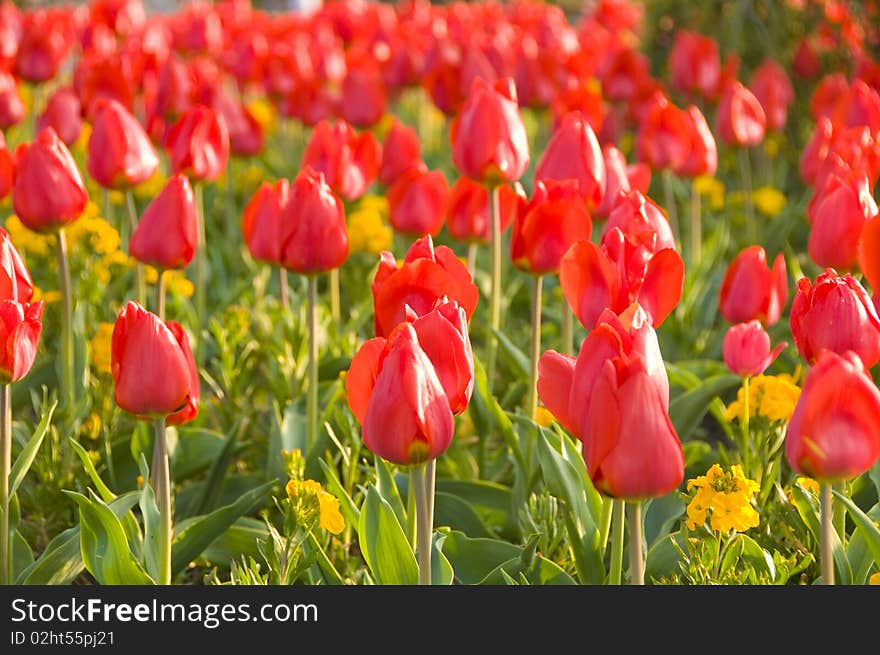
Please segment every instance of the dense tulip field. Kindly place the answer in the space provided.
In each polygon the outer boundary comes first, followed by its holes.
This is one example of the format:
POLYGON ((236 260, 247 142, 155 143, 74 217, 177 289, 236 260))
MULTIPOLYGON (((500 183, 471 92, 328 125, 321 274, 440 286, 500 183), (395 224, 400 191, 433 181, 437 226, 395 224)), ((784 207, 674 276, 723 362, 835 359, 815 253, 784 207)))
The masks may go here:
POLYGON ((872 192, 880 174, 880 3, 804 0, 685 3, 668 0, 596 0, 558 5, 536 2, 329 2, 309 12, 272 12, 246 0, 186 3, 172 13, 152 14, 137 0, 96 0, 31 9, 0 4, 0 505, 0 585, 656 584, 880 585, 880 213, 872 192))

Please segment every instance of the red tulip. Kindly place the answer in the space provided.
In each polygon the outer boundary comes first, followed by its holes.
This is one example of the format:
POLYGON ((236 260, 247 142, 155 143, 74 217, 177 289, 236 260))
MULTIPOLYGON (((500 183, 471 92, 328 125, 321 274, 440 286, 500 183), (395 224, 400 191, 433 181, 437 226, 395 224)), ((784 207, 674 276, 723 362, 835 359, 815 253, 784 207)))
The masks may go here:
POLYGON ((107 26, 116 33, 120 35, 128 34, 141 25, 147 20, 142 0, 93 0, 89 6, 91 20, 107 26))
POLYGON ((197 376, 192 376, 196 367, 184 332, 172 322, 165 323, 133 301, 129 301, 119 313, 113 331, 111 343, 111 367, 115 388, 115 400, 120 407, 141 419, 148 420, 164 417, 188 409, 193 398, 198 396, 197 376))
POLYGON ((80 100, 70 87, 62 87, 53 93, 47 101, 45 110, 39 117, 37 125, 39 130, 52 127, 64 143, 69 146, 73 145, 79 137, 82 130, 83 121, 80 100))
MULTIPOLYGON (((491 239, 491 210, 488 188, 466 177, 460 177, 453 186, 450 192, 447 205, 446 225, 450 235, 455 240, 464 242, 489 243, 491 239)), ((522 186, 517 182, 510 186, 498 186, 501 233, 506 230, 526 202, 522 186)))
POLYGON ((870 368, 880 360, 880 318, 868 294, 858 281, 848 274, 838 275, 834 269, 827 269, 811 284, 809 278, 801 278, 797 284, 797 292, 791 308, 790 324, 795 344, 804 359, 812 364, 824 348, 840 354, 851 350, 861 358, 866 368, 870 368))
POLYGON ((378 176, 380 183, 386 186, 391 186, 397 178, 409 169, 415 167, 424 167, 420 154, 420 145, 415 130, 405 125, 393 116, 391 126, 382 148, 382 161, 378 176))
POLYGON ((289 201, 282 210, 280 234, 281 246, 281 265, 289 270, 308 275, 326 272, 341 266, 348 257, 349 247, 343 204, 335 195, 322 174, 307 166, 298 174, 291 187, 289 201))
POLYGON ((491 185, 516 181, 524 174, 529 162, 529 149, 526 131, 518 107, 515 87, 511 78, 506 78, 491 85, 480 77, 473 81, 470 93, 457 117, 453 120, 450 133, 453 151, 453 161, 458 170, 472 179, 491 185))
POLYGON ((89 53, 82 57, 74 70, 73 87, 83 108, 89 111, 94 102, 101 98, 118 100, 129 112, 133 111, 135 91, 134 55, 115 53, 109 55, 93 54, 89 53))
POLYGON ((366 447, 383 459, 402 465, 418 464, 436 458, 447 450, 453 437, 454 421, 448 398, 433 364, 420 346, 415 327, 405 322, 391 334, 387 344, 384 339, 374 339, 367 342, 354 357, 346 383, 351 409, 362 424, 362 438, 366 447), (375 380, 368 398, 363 402, 364 385, 353 386, 354 382, 375 380))
POLYGON ((675 241, 670 225, 663 211, 649 198, 645 196, 639 191, 634 190, 624 194, 620 195, 617 202, 609 215, 605 228, 606 233, 617 227, 623 234, 636 236, 646 232, 651 235, 650 251, 654 253, 667 248, 675 249, 675 241))
POLYGON ((835 73, 824 76, 814 90, 810 99, 810 111, 813 118, 818 122, 823 118, 833 119, 841 114, 840 108, 844 105, 850 90, 850 86, 846 76, 842 73, 835 73))
POLYGON ((844 269, 850 269, 857 261, 859 244, 863 228, 867 220, 878 215, 878 208, 872 196, 867 177, 863 174, 850 173, 845 178, 834 174, 825 178, 823 188, 818 191, 808 208, 807 216, 811 224, 808 245, 810 257, 818 266, 844 269))
POLYGON ((59 14, 47 9, 40 9, 24 15, 22 38, 18 48, 15 64, 15 73, 24 80, 33 83, 40 83, 54 78, 68 54, 72 45, 68 40, 69 36, 59 14))
POLYGON ((873 134, 880 130, 880 94, 862 80, 856 79, 852 83, 843 105, 842 125, 848 127, 868 126, 873 134))
POLYGON ((376 334, 383 337, 390 335, 391 331, 408 316, 407 308, 419 316, 426 314, 432 309, 439 298, 446 297, 457 302, 465 311, 469 320, 477 305, 479 293, 466 268, 450 248, 443 246, 434 247, 432 239, 429 235, 418 240, 410 247, 402 266, 398 266, 393 254, 387 251, 383 252, 372 285, 376 334))
POLYGON ((808 40, 804 37, 800 42, 794 56, 792 64, 792 68, 795 74, 804 78, 812 78, 818 75, 821 71, 821 64, 816 53, 808 40))
POLYGON ((880 298, 880 217, 875 217, 865 223, 859 243, 859 266, 874 292, 875 298, 880 298))
POLYGON ((753 320, 746 323, 741 323, 731 326, 726 333, 723 345, 723 355, 725 363, 733 373, 743 376, 754 376, 762 374, 773 362, 788 344, 783 342, 770 352, 770 338, 759 321, 753 320))
POLYGON ((824 481, 851 479, 870 469, 880 456, 880 423, 876 420, 880 413, 880 393, 854 352, 839 354, 829 351, 822 351, 815 365, 807 374, 802 391, 786 431, 786 459, 796 472, 824 481))
POLYGON ((542 275, 557 272, 563 255, 575 242, 589 239, 592 231, 592 221, 573 179, 560 182, 548 179, 537 183, 534 194, 528 205, 519 212, 514 222, 511 243, 511 258, 515 266, 534 275, 542 275))
POLYGON ((333 191, 345 200, 355 200, 364 195, 378 173, 381 159, 381 147, 373 135, 367 131, 358 136, 348 123, 341 121, 332 124, 326 121, 321 121, 314 128, 303 157, 302 167, 311 166, 314 170, 323 174, 333 191))
POLYGON ((714 98, 717 93, 721 77, 721 63, 717 42, 711 37, 684 30, 677 30, 669 59, 669 65, 672 77, 672 86, 678 90, 694 94, 706 99, 714 98))
POLYGON ((21 144, 15 152, 16 166, 13 191, 13 208, 23 224, 30 229, 39 232, 53 231, 79 218, 86 206, 88 197, 82 177, 70 152, 51 127, 39 132, 36 140, 30 144, 21 144), (46 192, 51 185, 51 193, 46 192))
POLYGON ((252 256, 256 259, 280 266, 282 261, 281 224, 282 213, 289 203, 290 193, 290 185, 286 179, 282 179, 273 184, 264 181, 244 209, 242 224, 242 229, 245 241, 252 256))
POLYGON ((654 102, 639 126, 637 141, 637 157, 656 170, 668 169, 675 170, 682 168, 687 160, 692 148, 691 144, 695 130, 692 117, 668 101, 661 93, 654 102))
POLYGON ((167 149, 173 173, 183 173, 197 181, 213 181, 220 177, 226 168, 230 151, 229 136, 225 121, 211 108, 201 105, 197 105, 187 109, 176 123, 172 126, 167 135, 165 144, 167 149))
POLYGON ((207 95, 208 103, 223 119, 229 135, 229 145, 231 154, 238 156, 247 157, 259 154, 263 150, 264 138, 261 125, 246 106, 234 99, 220 86, 210 86, 207 95))
POLYGON ((833 125, 827 117, 819 118, 813 134, 801 154, 800 163, 800 170, 802 178, 809 184, 814 184, 819 171, 830 150, 833 136, 833 125))
POLYGON ((596 218, 607 218, 622 194, 628 193, 631 189, 630 181, 627 175, 627 165, 623 153, 613 145, 605 145, 603 149, 603 157, 606 174, 606 186, 602 201, 593 213, 596 218))
POLYGON ((675 170, 676 175, 691 178, 701 175, 714 175, 717 169, 718 158, 716 141, 701 111, 695 105, 690 105, 684 112, 691 124, 690 130, 691 136, 689 152, 683 164, 675 170))
POLYGON ((155 266, 160 269, 182 269, 190 264, 194 256, 197 244, 198 227, 195 201, 193 191, 187 178, 180 173, 171 177, 162 192, 152 200, 141 217, 129 243, 129 252, 138 261, 155 266))
POLYGON ((13 2, 3 2, 0 6, 0 64, 3 70, 11 70, 14 65, 16 55, 22 36, 23 29, 21 12, 13 2))
POLYGON ((429 234, 436 236, 443 226, 449 189, 445 176, 440 170, 428 171, 417 168, 411 168, 397 179, 388 191, 389 215, 390 222, 396 231, 409 235, 422 236, 429 234))
POLYGON ((119 101, 100 98, 92 105, 91 118, 93 128, 89 139, 87 167, 89 173, 102 187, 114 189, 127 189, 146 181, 155 173, 159 165, 158 155, 146 132, 134 116, 119 101))
POLYGON ((5 139, 0 131, 0 199, 4 198, 10 194, 13 188, 15 169, 15 161, 13 156, 7 147, 5 139))
POLYGON ((767 59, 755 72, 751 80, 750 87, 763 108, 767 122, 767 128, 772 131, 781 131, 786 124, 788 108, 795 99, 793 87, 784 69, 772 59, 767 59))
POLYGON ((358 127, 369 127, 378 123, 386 112, 388 105, 388 94, 382 75, 375 64, 361 62, 356 65, 349 67, 342 85, 342 98, 341 107, 342 118, 351 124, 358 127))
POLYGON ((766 124, 766 118, 761 104, 752 92, 739 82, 733 82, 725 88, 718 106, 717 125, 721 139, 727 144, 747 147, 756 145, 764 139, 766 124))
POLYGON ((17 250, 12 242, 6 229, 0 228, 0 299, 11 299, 23 304, 30 301, 33 295, 34 287, 29 273, 17 250))
POLYGON ((2 299, 0 303, 0 371, 0 383, 7 384, 21 379, 31 370, 35 359, 42 327, 43 302, 29 303, 22 303, 14 299, 2 299))
POLYGON ((159 70, 158 82, 152 112, 159 117, 174 121, 191 106, 194 92, 194 82, 192 74, 184 61, 176 54, 172 54, 163 61, 159 70))
POLYGON ((600 205, 605 194, 606 180, 605 162, 597 139, 590 125, 580 112, 572 112, 565 115, 555 130, 535 170, 535 182, 550 179, 560 181, 570 179, 576 182, 579 193, 591 208, 600 205))
POLYGON ((781 252, 775 259, 771 270, 767 265, 766 253, 762 247, 755 245, 742 250, 728 267, 720 291, 719 308, 723 317, 730 323, 742 323, 757 319, 765 326, 772 326, 780 319, 788 297, 788 285, 785 261, 781 252))
POLYGON ((22 121, 27 111, 20 93, 17 82, 13 75, 5 71, 0 70, 0 129, 6 130, 22 121))

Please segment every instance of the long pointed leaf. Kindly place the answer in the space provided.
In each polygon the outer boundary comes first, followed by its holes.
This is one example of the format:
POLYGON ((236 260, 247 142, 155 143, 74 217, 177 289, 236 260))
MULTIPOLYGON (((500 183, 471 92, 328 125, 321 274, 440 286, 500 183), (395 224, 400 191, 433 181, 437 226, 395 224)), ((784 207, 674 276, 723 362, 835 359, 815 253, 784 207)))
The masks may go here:
POLYGON ((11 468, 9 482, 9 496, 14 495, 30 468, 35 458, 47 432, 55 409, 57 405, 56 400, 49 408, 36 428, 34 434, 19 454, 11 468))

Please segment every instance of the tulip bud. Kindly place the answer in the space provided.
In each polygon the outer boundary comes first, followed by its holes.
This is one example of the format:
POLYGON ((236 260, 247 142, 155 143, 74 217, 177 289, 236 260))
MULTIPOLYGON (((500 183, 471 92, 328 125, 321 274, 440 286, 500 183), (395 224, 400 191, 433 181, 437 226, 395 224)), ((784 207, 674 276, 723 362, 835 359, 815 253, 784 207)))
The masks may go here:
POLYGON ((793 87, 784 68, 771 59, 767 59, 755 72, 751 80, 750 87, 763 108, 767 121, 767 128, 772 131, 780 131, 786 126, 788 108, 795 99, 793 87))
POLYGON ((53 93, 48 99, 45 110, 39 117, 37 125, 39 131, 51 126, 56 132, 61 140, 68 146, 72 146, 78 139, 81 133, 83 123, 81 102, 75 92, 68 87, 62 87, 53 93))
POLYGON ((315 126, 303 156, 302 168, 311 167, 317 172, 322 173, 327 182, 336 194, 348 201, 357 199, 364 195, 378 173, 381 157, 381 147, 370 131, 357 135, 350 125, 343 121, 332 124, 326 121, 321 121, 315 126))
POLYGON ((672 77, 672 86, 678 90, 696 94, 705 99, 710 99, 716 96, 721 77, 721 62, 717 43, 713 38, 685 30, 678 30, 669 57, 669 66, 672 77))
POLYGON ((211 108, 201 105, 195 105, 186 110, 177 122, 170 128, 165 142, 173 172, 185 174, 197 181, 207 180, 212 181, 220 177, 226 168, 230 151, 229 136, 225 121, 211 108))
POLYGON ((840 354, 826 350, 819 353, 818 360, 807 374, 802 391, 786 431, 786 459, 796 472, 824 481, 851 479, 870 469, 880 457, 880 394, 857 355, 851 352, 840 354))
POLYGON ((22 37, 15 60, 15 74, 27 82, 36 83, 44 82, 54 78, 71 49, 72 44, 65 33, 65 27, 62 23, 63 18, 56 12, 45 9, 38 9, 23 15, 22 37))
POLYGON ((628 193, 631 189, 630 183, 627 174, 627 164, 622 152, 613 145, 606 145, 603 149, 603 157, 606 174, 606 186, 602 201, 593 213, 596 218, 607 218, 622 194, 628 193))
MULTIPOLYGON (((450 235, 456 241, 487 244, 491 242, 491 212, 489 192, 486 187, 466 177, 460 177, 453 186, 450 192, 447 205, 446 225, 450 235)), ((498 186, 500 218, 500 229, 503 233, 526 203, 525 193, 520 183, 516 182, 511 186, 498 186)))
POLYGON ((720 136, 725 143, 730 145, 747 147, 756 145, 764 139, 766 126, 766 118, 761 104, 752 92, 738 81, 728 84, 718 105, 717 124, 720 136))
POLYGON ((79 218, 86 206, 88 197, 81 174, 70 152, 51 127, 40 132, 33 143, 20 145, 16 152, 16 167, 13 191, 13 208, 23 224, 30 229, 39 232, 53 231, 79 218), (46 191, 51 184, 51 193, 46 191))
POLYGON ((207 92, 209 104, 223 119, 229 135, 229 145, 231 154, 244 157, 255 156, 263 150, 264 138, 261 125, 246 106, 232 98, 220 85, 210 86, 207 92))
POLYGON ((280 179, 274 185, 264 181, 245 207, 242 222, 242 230, 247 247, 254 258, 281 267, 281 216, 289 202, 290 186, 286 179, 280 179))
POLYGON ((880 318, 868 294, 858 281, 848 274, 838 275, 834 269, 826 269, 812 285, 808 278, 801 278, 797 284, 797 292, 791 308, 791 329, 795 344, 805 360, 812 365, 823 348, 839 354, 851 351, 860 357, 866 368, 870 368, 880 360, 880 318))
POLYGON ((844 179, 834 173, 825 178, 823 188, 819 190, 808 208, 807 215, 811 225, 808 243, 810 257, 819 266, 832 268, 849 269, 855 264, 858 256, 858 248, 864 225, 867 220, 877 216, 878 208, 872 196, 868 179, 864 174, 849 173, 844 179))
POLYGON ((436 237, 443 225, 449 189, 445 176, 440 170, 429 171, 418 168, 411 168, 399 177, 388 191, 389 217, 391 225, 400 233, 419 237, 429 234, 436 237))
POLYGON ((0 227, 0 299, 9 299, 24 303, 30 302, 34 289, 30 275, 11 239, 8 232, 0 227))
POLYGON ((43 302, 31 303, 22 303, 14 299, 0 300, 0 383, 7 384, 21 379, 31 370, 35 359, 42 327, 43 302))
POLYGON ((5 130, 21 122, 27 112, 15 77, 11 74, 5 71, 0 71, 0 129, 5 130))
POLYGON ((412 128, 407 126, 394 117, 392 121, 392 126, 387 135, 382 150, 382 161, 378 176, 380 183, 386 186, 391 186, 397 178, 410 168, 424 166, 420 157, 420 146, 416 132, 412 128))
POLYGON ((715 139, 701 111, 696 106, 692 105, 686 109, 685 114, 690 122, 691 139, 689 152, 684 162, 675 172, 678 176, 693 177, 701 175, 714 175, 717 169, 717 147, 715 139))
POLYGON ((349 68, 342 84, 342 116, 344 120, 358 127, 368 127, 377 124, 386 112, 388 104, 388 93, 383 79, 377 67, 372 63, 359 63, 349 68))
POLYGON ((780 318, 788 298, 788 285, 785 261, 781 253, 775 258, 772 270, 767 265, 766 252, 759 246, 750 246, 740 252, 727 269, 720 291, 719 305, 722 316, 730 323, 741 323, 757 319, 766 326, 773 326, 780 318))
POLYGON ((129 253, 139 261, 163 269, 182 269, 189 265, 194 257, 198 235, 198 227, 195 201, 193 191, 187 178, 180 173, 170 178, 162 192, 152 200, 141 217, 129 243, 129 253))
POLYGON ((648 164, 654 170, 670 169, 674 171, 684 167, 692 148, 691 143, 694 131, 693 120, 687 113, 674 105, 661 93, 640 123, 637 138, 637 157, 648 164))
POLYGON ((596 136, 583 114, 576 111, 565 115, 554 132, 535 170, 535 182, 550 179, 560 181, 570 179, 576 181, 578 192, 590 208, 597 207, 602 201, 605 193, 606 183, 605 162, 596 136))
POLYGON ((788 344, 784 342, 780 344, 771 352, 770 347, 770 338, 759 321, 753 320, 746 323, 742 323, 731 326, 726 333, 723 345, 723 355, 725 363, 733 373, 746 377, 760 375, 768 368, 788 344))
POLYGON ((667 248, 675 249, 675 242, 671 227, 662 209, 650 199, 637 190, 633 190, 625 194, 620 195, 617 202, 610 213, 605 228, 606 233, 617 227, 624 235, 635 235, 647 233, 652 235, 650 251, 655 252, 667 248))
POLYGON ((89 138, 87 168, 90 175, 104 188, 115 189, 127 189, 142 183, 151 177, 159 167, 158 155, 146 132, 134 116, 119 101, 101 98, 94 102, 91 109, 92 132, 89 138))

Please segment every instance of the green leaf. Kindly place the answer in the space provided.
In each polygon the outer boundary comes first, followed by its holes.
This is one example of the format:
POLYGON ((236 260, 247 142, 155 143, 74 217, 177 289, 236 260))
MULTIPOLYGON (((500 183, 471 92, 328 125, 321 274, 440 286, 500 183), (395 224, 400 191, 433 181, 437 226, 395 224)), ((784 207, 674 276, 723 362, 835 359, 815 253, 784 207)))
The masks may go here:
POLYGON ((880 460, 869 470, 869 476, 875 487, 877 492, 878 498, 880 498, 880 460))
POLYGON ((452 565, 444 554, 442 549, 447 535, 442 533, 434 533, 432 540, 432 557, 431 561, 432 585, 446 586, 452 584, 454 580, 454 571, 452 565))
POLYGON ((379 584, 415 585, 418 581, 418 565, 403 530, 391 506, 379 494, 375 487, 371 486, 367 491, 358 524, 358 540, 362 552, 375 581, 379 584))
POLYGON ((741 556, 744 561, 752 565, 757 573, 766 575, 771 582, 776 580, 777 573, 775 564, 770 553, 764 549, 752 538, 744 534, 740 534, 739 536, 743 544, 743 548, 741 556))
POLYGON ((248 491, 235 501, 208 514, 196 518, 175 536, 172 545, 172 576, 179 573, 242 516, 254 510, 264 499, 267 493, 276 482, 270 481, 248 491))
POLYGON ((202 428, 184 427, 177 427, 177 443, 170 461, 172 480, 180 482, 195 476, 209 469, 220 457, 227 440, 222 433, 202 428))
POLYGON ((501 331, 493 328, 492 331, 497 338, 500 346, 500 353, 514 373, 514 379, 528 379, 530 372, 530 363, 529 359, 524 352, 520 349, 501 331))
POLYGON ((57 406, 56 400, 49 408, 36 428, 33 435, 17 457, 10 471, 9 484, 9 497, 15 494, 22 481, 23 481, 33 462, 48 430, 54 411, 57 406))
POLYGON ((453 531, 448 534, 444 544, 444 553, 450 561, 455 571, 455 578, 463 584, 470 585, 477 584, 485 578, 502 564, 520 557, 522 549, 515 545, 505 541, 485 538, 472 538, 459 531, 453 531))
POLYGON ((79 457, 86 472, 103 500, 108 503, 116 498, 116 494, 109 489, 96 470, 93 462, 85 448, 77 441, 71 438, 69 441, 79 457))
POLYGON ((669 403, 669 414, 680 440, 685 441, 689 438, 708 410, 713 400, 721 394, 742 384, 742 377, 727 374, 715 376, 707 379, 697 386, 678 396, 669 403))
POLYGON ((314 533, 314 531, 310 531, 307 542, 303 546, 306 556, 314 556, 314 558, 321 576, 326 584, 337 585, 341 585, 345 584, 343 579, 330 560, 314 533))
POLYGON ((646 564, 645 577, 646 581, 652 581, 670 577, 681 573, 680 565, 683 561, 682 552, 678 549, 685 550, 685 545, 681 533, 675 532, 655 542, 648 550, 646 558, 646 564))
POLYGON ((649 547, 658 540, 669 534, 672 528, 685 511, 686 506, 677 493, 670 493, 665 496, 652 499, 644 504, 644 530, 646 541, 649 547))
POLYGON ((34 557, 33 552, 26 540, 17 529, 11 535, 11 563, 12 579, 14 580, 26 569, 34 562, 34 557))
MULTIPOLYGON (((819 504, 818 499, 811 493, 805 490, 800 484, 796 483, 792 488, 792 495, 797 511, 807 526, 816 541, 820 542, 819 504)), ((851 569, 843 547, 836 531, 832 529, 831 534, 833 556, 836 572, 836 580, 838 584, 849 585, 852 580, 851 569)))
POLYGON ((340 502, 340 511, 346 521, 346 525, 357 526, 359 522, 360 511, 339 480, 335 470, 332 468, 321 458, 319 462, 325 476, 325 484, 326 490, 338 498, 340 502))
POLYGON ((386 463, 381 457, 375 457, 375 467, 377 476, 376 483, 376 488, 380 495, 392 508, 401 526, 407 525, 407 514, 401 497, 393 476, 386 463))
MULTIPOLYGON (((847 558, 853 568, 853 584, 862 585, 866 583, 868 575, 875 563, 875 559, 872 553, 864 532, 861 528, 856 527, 848 541, 847 548, 847 558)), ((873 521, 880 521, 880 502, 867 512, 867 517, 873 521)), ((880 562, 876 565, 880 570, 880 562)))
POLYGON ((212 465, 197 505, 194 509, 194 514, 203 514, 214 508, 211 503, 218 497, 227 473, 239 432, 239 422, 230 431, 223 443, 222 447, 212 465))
POLYGON ((472 397, 471 404, 471 416, 474 420, 480 438, 487 438, 492 431, 497 431, 511 451, 521 471, 528 471, 528 466, 520 445, 519 438, 508 415, 503 409, 489 389, 486 373, 479 359, 474 358, 475 374, 475 392, 472 397))
POLYGON ((145 457, 142 455, 139 463, 141 474, 144 480, 144 485, 141 492, 139 504, 144 525, 144 543, 143 547, 144 561, 147 571, 153 579, 159 579, 160 535, 160 516, 154 492, 149 481, 149 472, 145 457))
POLYGON ((86 567, 101 585, 139 585, 155 583, 132 553, 122 523, 110 508, 93 491, 91 499, 75 492, 63 492, 76 502, 79 508, 80 520, 80 544, 83 561, 86 567))
POLYGON ((861 532, 864 539, 874 559, 876 565, 880 570, 880 530, 875 522, 847 497, 834 490, 833 493, 846 508, 851 518, 861 532))
POLYGON ((719 568, 719 578, 723 577, 726 573, 734 567, 743 553, 744 546, 744 542, 741 534, 737 534, 727 546, 724 550, 719 568))
POLYGON ((447 493, 437 492, 435 496, 435 527, 447 526, 455 530, 459 530, 470 536, 479 537, 493 537, 492 533, 475 510, 470 504, 458 497, 447 493))
MULTIPOLYGON (((250 517, 241 517, 231 526, 211 543, 199 556, 198 560, 225 567, 229 567, 231 560, 238 560, 243 556, 258 559, 260 555, 258 544, 270 535, 264 522, 250 517)), ((190 518, 178 523, 178 528, 181 532, 190 523, 198 519, 190 518)))

